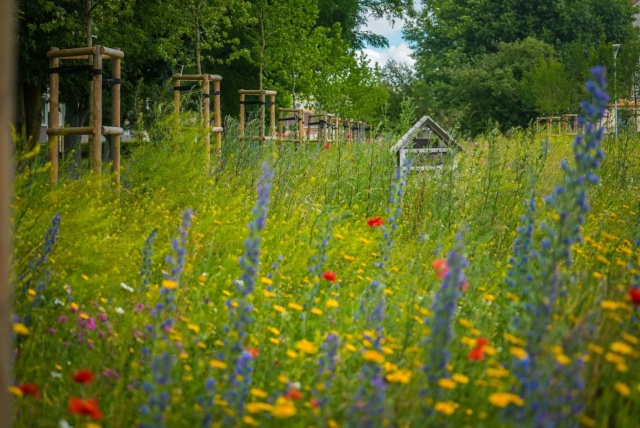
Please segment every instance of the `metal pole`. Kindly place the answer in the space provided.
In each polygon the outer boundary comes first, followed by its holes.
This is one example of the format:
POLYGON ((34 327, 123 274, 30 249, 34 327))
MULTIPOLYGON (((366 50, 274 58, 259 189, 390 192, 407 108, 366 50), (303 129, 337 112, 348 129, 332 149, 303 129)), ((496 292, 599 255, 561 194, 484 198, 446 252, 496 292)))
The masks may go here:
POLYGON ((10 273, 11 241, 10 212, 11 196, 11 173, 13 169, 11 160, 13 143, 11 137, 10 124, 13 118, 14 92, 14 71, 15 59, 13 46, 14 38, 13 28, 14 20, 14 5, 13 0, 0 0, 0 416, 0 428, 10 428, 12 424, 12 410, 8 390, 11 380, 11 353, 13 348, 10 332, 11 294, 10 273))

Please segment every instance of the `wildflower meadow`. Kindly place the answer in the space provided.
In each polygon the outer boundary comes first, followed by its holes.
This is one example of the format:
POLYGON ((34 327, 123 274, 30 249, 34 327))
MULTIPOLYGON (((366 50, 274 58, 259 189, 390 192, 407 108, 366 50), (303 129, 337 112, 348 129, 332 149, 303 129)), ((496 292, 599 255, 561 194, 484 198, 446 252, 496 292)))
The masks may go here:
POLYGON ((321 144, 239 142, 236 121, 227 117, 221 156, 208 167, 202 155, 200 122, 184 117, 179 133, 170 114, 149 126, 149 141, 131 142, 122 161, 121 188, 112 188, 110 178, 89 173, 48 184, 48 166, 33 154, 22 155, 14 178, 13 223, 14 233, 13 396, 16 427, 189 427, 193 426, 390 427, 638 427, 640 416, 640 136, 623 130, 617 137, 598 127, 608 101, 604 69, 596 66, 586 87, 581 135, 547 137, 529 129, 487 133, 481 138, 459 141, 465 150, 447 158, 440 168, 416 173, 388 152, 399 136, 392 133, 362 144, 342 141, 321 144))

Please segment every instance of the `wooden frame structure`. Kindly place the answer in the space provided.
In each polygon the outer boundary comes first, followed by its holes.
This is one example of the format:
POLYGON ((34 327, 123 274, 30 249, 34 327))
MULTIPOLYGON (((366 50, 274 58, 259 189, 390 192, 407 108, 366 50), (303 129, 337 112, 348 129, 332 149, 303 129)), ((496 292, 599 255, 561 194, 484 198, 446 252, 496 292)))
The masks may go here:
MULTIPOLYGON (((409 153, 431 157, 441 156, 444 154, 453 153, 457 150, 465 151, 441 126, 428 116, 423 116, 390 150, 391 153, 397 153, 398 157, 398 167, 404 165, 406 157, 409 153)), ((429 165, 425 166, 415 165, 410 169, 421 171, 430 170, 440 167, 429 165)))
POLYGON ((278 120, 278 133, 280 141, 293 141, 300 144, 303 140, 305 135, 304 116, 304 109, 300 108, 299 109, 293 108, 279 108, 278 111, 279 115, 278 120), (284 132, 285 124, 291 121, 295 121, 297 126, 297 133, 295 138, 291 138, 285 137, 284 132), (293 114, 293 116, 285 116, 288 114, 293 114))
POLYGON ((102 167, 102 136, 112 135, 111 146, 113 159, 112 168, 115 183, 120 184, 120 140, 123 130, 120 126, 120 93, 121 63, 124 53, 120 50, 97 45, 92 47, 65 49, 61 50, 54 46, 46 55, 50 62, 50 99, 49 126, 48 130, 51 165, 51 182, 55 183, 58 178, 58 163, 59 137, 66 135, 90 135, 90 164, 93 171, 100 174, 102 167), (60 74, 65 73, 82 72, 87 71, 92 79, 93 96, 92 101, 92 126, 86 127, 59 127, 59 83, 60 74), (102 118, 103 84, 112 84, 111 126, 103 126, 102 118), (112 79, 103 79, 103 60, 112 60, 112 79), (84 60, 92 60, 92 64, 66 66, 60 66, 60 60, 84 60))
POLYGON ((205 131, 205 158, 208 166, 210 164, 211 142, 211 133, 215 133, 216 147, 217 156, 221 156, 222 134, 224 130, 222 126, 221 103, 221 85, 222 77, 218 75, 207 74, 193 75, 172 74, 172 79, 174 98, 174 107, 177 120, 179 121, 181 92, 191 90, 198 85, 190 86, 181 86, 182 82, 188 81, 193 82, 202 82, 202 94, 204 99, 203 114, 203 128, 205 131), (214 127, 211 127, 211 90, 210 85, 213 81, 214 109, 214 127))
POLYGON ((336 140, 335 127, 336 114, 326 113, 312 114, 308 115, 307 131, 307 135, 310 142, 331 142, 336 140), (315 139, 311 140, 312 128, 317 130, 315 139))
POLYGON ((243 143, 245 139, 246 123, 245 113, 246 115, 246 105, 260 105, 260 127, 259 140, 262 142, 276 138, 276 105, 275 103, 277 91, 267 90, 246 90, 242 89, 239 91, 240 97, 240 139, 243 143), (269 137, 266 136, 265 127, 265 122, 266 114, 265 107, 270 106, 270 128, 269 137), (247 100, 246 96, 258 96, 259 100, 247 100), (269 101, 265 101, 267 96, 269 97, 269 101))
POLYGON ((546 127, 547 136, 568 135, 577 135, 580 131, 580 127, 578 123, 578 114, 566 114, 561 116, 540 117, 536 117, 536 132, 541 132, 543 127, 546 127))
POLYGON ((10 0, 0 0, 0 62, 0 416, 0 428, 11 428, 13 417, 10 395, 8 389, 12 381, 11 358, 13 347, 11 336, 11 321, 12 291, 10 269, 11 253, 11 207, 12 195, 11 188, 13 140, 12 140, 10 124, 13 118, 14 92, 15 85, 14 76, 16 60, 14 49, 15 34, 13 30, 15 18, 14 2, 10 0))

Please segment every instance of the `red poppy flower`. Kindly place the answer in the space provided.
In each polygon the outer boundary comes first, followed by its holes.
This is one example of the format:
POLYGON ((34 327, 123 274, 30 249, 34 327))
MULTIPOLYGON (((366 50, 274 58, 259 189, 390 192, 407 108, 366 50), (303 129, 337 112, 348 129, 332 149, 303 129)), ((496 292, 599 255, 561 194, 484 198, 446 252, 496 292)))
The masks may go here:
POLYGON ((367 220, 367 223, 371 228, 380 226, 384 225, 385 221, 380 217, 377 217, 367 220))
POLYGON ((471 361, 479 361, 483 359, 484 359, 484 351, 482 347, 475 347, 470 351, 468 355, 468 359, 471 361))
POLYGON ((286 394, 285 393, 283 397, 289 400, 298 400, 304 397, 303 396, 302 394, 297 388, 292 386, 293 387, 290 387, 286 394))
POLYGON ((259 349, 255 347, 246 347, 245 350, 249 353, 252 358, 257 358, 255 357, 259 356, 259 349))
POLYGON ((336 273, 332 271, 325 271, 323 274, 323 278, 328 281, 333 282, 336 280, 336 273))
POLYGON ((315 398, 311 398, 309 401, 309 405, 310 404, 312 408, 317 408, 321 405, 320 404, 315 398))
POLYGON ((632 287, 629 291, 629 295, 634 305, 639 306, 640 306, 640 288, 632 287))
POLYGON ((488 343, 488 339, 483 337, 476 338, 476 344, 474 348, 469 352, 468 357, 469 361, 479 361, 484 359, 484 348, 488 343))
POLYGON ((326 143, 328 144, 325 144, 324 148, 327 150, 329 150, 331 146, 329 145, 331 144, 326 143))
POLYGON ((98 405, 97 399, 83 399, 76 397, 71 397, 69 402, 68 409, 70 413, 87 415, 95 420, 99 420, 104 417, 103 413, 99 410, 98 405))
POLYGON ((437 279, 442 280, 447 276, 449 272, 449 268, 446 260, 444 259, 437 259, 432 262, 433 269, 434 267, 436 277, 437 279))
POLYGON ((93 378, 93 375, 91 371, 87 370, 79 370, 74 374, 73 379, 74 381, 81 384, 87 384, 91 382, 93 378))
POLYGON ((18 387, 23 394, 24 395, 30 395, 38 399, 40 398, 40 397, 37 385, 34 383, 26 383, 24 384, 18 385, 18 387))

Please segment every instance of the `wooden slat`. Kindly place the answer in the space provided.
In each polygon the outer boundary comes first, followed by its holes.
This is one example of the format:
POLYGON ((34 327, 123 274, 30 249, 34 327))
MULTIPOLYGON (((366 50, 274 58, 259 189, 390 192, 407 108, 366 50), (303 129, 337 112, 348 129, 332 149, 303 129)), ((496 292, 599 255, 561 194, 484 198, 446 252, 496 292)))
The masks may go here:
POLYGON ((93 135, 95 129, 91 127, 67 127, 65 128, 48 128, 46 132, 48 135, 53 136, 76 135, 93 135))
POLYGON ((100 49, 101 54, 102 52, 102 57, 108 56, 111 58, 124 58, 124 53, 120 50, 112 48, 101 46, 100 49))
MULTIPOLYGON (((239 94, 250 95, 260 95, 261 91, 259 90, 247 90, 241 89, 240 91, 239 89, 239 94)), ((267 90, 263 90, 264 95, 269 95, 267 96, 273 95, 277 95, 277 91, 267 90)))
POLYGON ((14 22, 14 5, 12 0, 0 0, 0 59, 0 115, 0 428, 8 428, 12 427, 13 413, 8 388, 12 382, 11 360, 13 347, 10 333, 12 291, 10 279, 11 239, 11 230, 10 208, 12 196, 11 189, 11 175, 13 171, 11 156, 13 151, 10 124, 13 118, 14 94, 15 83, 14 78, 14 69, 16 62, 13 46, 16 37, 13 32, 14 22))
MULTIPOLYGON (((101 138, 102 118, 102 75, 93 75, 93 87, 92 122, 94 131, 92 136, 90 149, 91 157, 90 161, 92 170, 100 175, 102 164, 102 142, 101 138)), ((93 55, 93 70, 102 70, 102 55, 93 55)), ((101 47, 96 45, 96 50, 100 51, 101 47)))
POLYGON ((115 136, 122 135, 124 132, 122 128, 121 127, 113 126, 102 126, 101 129, 101 134, 106 136, 108 135, 115 136))
POLYGON ((222 133, 224 132, 224 128, 222 127, 212 127, 211 130, 212 133, 222 133))
MULTIPOLYGON (((111 134, 111 147, 112 169, 114 184, 117 187, 120 183, 120 152, 122 128, 120 128, 121 88, 121 84, 115 84, 112 86, 111 107, 112 112, 111 119, 111 127, 120 131, 121 132, 111 134)), ((121 58, 114 58, 112 66, 112 79, 121 79, 121 58)), ((107 135, 107 127, 103 127, 102 131, 103 135, 107 135)))
POLYGON ((219 158, 221 156, 222 134, 223 130, 222 126, 221 99, 221 78, 219 79, 214 79, 214 116, 214 127, 212 131, 216 136, 215 140, 216 142, 216 153, 219 158))
MULTIPOLYGON (((59 74, 53 72, 50 76, 49 122, 50 129, 54 130, 59 128, 59 74)), ((59 173, 58 170, 58 148, 59 138, 54 134, 49 134, 53 136, 49 138, 49 148, 51 168, 50 173, 50 182, 53 183, 57 182, 59 173)), ((54 58, 50 60, 50 68, 59 67, 59 58, 54 58)), ((52 50, 56 50, 59 48, 52 48, 52 50)))
POLYGON ((64 49, 53 50, 55 49, 50 50, 47 54, 47 58, 49 59, 67 57, 74 57, 81 56, 94 55, 96 51, 96 47, 84 47, 80 48, 64 49))

